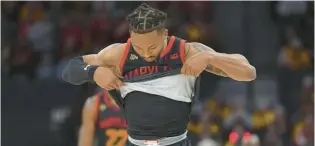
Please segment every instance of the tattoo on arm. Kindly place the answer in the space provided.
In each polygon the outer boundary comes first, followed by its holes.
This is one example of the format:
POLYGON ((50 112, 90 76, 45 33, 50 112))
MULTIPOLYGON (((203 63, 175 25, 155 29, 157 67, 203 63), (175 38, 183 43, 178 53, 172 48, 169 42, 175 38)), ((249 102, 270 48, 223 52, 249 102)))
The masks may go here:
POLYGON ((191 42, 193 43, 189 43, 190 45, 198 51, 200 52, 203 51, 215 51, 213 49, 201 43, 195 42, 191 42))
POLYGON ((190 52, 191 46, 191 44, 189 43, 187 43, 186 42, 184 51, 185 57, 187 57, 189 52, 190 52))
POLYGON ((184 51, 185 49, 184 55, 185 53, 185 58, 188 59, 198 53, 204 51, 215 51, 209 47, 197 42, 190 42, 192 43, 187 43, 186 42, 185 47, 184 51))
POLYGON ((211 65, 208 65, 205 70, 214 74, 225 77, 229 77, 224 71, 218 68, 211 65))
MULTIPOLYGON (((186 45, 190 47, 187 50, 191 48, 192 46, 196 51, 200 52, 205 51, 214 51, 213 49, 201 43, 195 42, 191 42, 193 43, 189 43, 189 45, 186 45)), ((218 68, 211 65, 208 65, 205 70, 209 72, 220 76, 227 77, 229 76, 225 73, 225 72, 218 68)))

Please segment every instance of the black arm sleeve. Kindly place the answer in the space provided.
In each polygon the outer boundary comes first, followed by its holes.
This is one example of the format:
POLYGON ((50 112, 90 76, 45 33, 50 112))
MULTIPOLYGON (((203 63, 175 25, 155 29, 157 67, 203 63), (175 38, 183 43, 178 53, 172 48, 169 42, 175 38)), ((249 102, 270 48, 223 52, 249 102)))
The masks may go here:
POLYGON ((88 81, 94 80, 93 79, 94 73, 97 68, 97 66, 92 66, 88 65, 83 61, 83 57, 79 56, 81 57, 78 57, 72 58, 64 69, 62 73, 62 77, 64 81, 68 82, 75 85, 80 85, 88 81))

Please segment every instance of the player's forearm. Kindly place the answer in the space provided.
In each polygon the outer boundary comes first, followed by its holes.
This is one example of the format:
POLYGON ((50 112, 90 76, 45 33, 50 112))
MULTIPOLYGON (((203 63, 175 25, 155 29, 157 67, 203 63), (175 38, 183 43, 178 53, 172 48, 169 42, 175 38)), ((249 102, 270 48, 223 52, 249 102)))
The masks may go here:
POLYGON ((99 66, 100 64, 100 60, 99 62, 98 55, 96 54, 89 54, 91 55, 86 55, 82 56, 83 62, 89 65, 94 66, 99 66))
POLYGON ((80 138, 78 144, 78 146, 93 146, 93 138, 81 137, 80 138))
POLYGON ((231 78, 238 81, 251 81, 255 79, 256 77, 256 68, 249 64, 249 63, 245 57, 239 54, 228 54, 213 52, 206 52, 209 53, 209 65, 213 66, 220 69, 225 73, 231 78))
POLYGON ((91 132, 91 130, 88 131, 88 130, 81 129, 79 135, 79 137, 78 146, 93 146, 94 134, 94 132, 91 132))
POLYGON ((99 66, 106 67, 110 67, 114 66, 109 63, 115 62, 110 59, 114 56, 115 56, 115 53, 108 53, 109 50, 115 50, 116 47, 122 44, 113 44, 109 46, 108 46, 100 51, 98 54, 94 54, 76 57, 71 59, 68 64, 64 69, 62 75, 63 80, 72 84, 76 85, 80 85, 86 82, 91 81, 93 80, 94 74, 94 73, 99 66))
POLYGON ((92 55, 86 55, 88 56, 81 57, 81 56, 73 58, 72 58, 64 69, 62 73, 62 77, 64 81, 68 82, 75 85, 80 85, 88 81, 89 81, 93 80, 93 76, 96 69, 98 65, 97 61, 93 57, 92 55))

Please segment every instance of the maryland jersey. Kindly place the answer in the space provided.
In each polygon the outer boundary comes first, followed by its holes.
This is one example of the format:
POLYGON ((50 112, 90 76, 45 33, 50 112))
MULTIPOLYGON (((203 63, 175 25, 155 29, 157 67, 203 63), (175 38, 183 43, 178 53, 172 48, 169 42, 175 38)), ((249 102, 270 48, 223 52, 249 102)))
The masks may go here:
MULTIPOLYGON (((168 37, 167 42, 168 42, 166 47, 156 61, 152 62, 148 62, 143 59, 134 49, 132 45, 131 40, 129 39, 126 46, 125 53, 120 64, 121 69, 124 77, 127 78, 132 78, 137 76, 141 76, 151 74, 155 74, 167 71, 169 70, 181 68, 185 59, 184 49, 185 41, 181 39, 174 36, 170 36, 172 37, 168 37)), ((124 97, 129 93, 134 91, 138 91, 156 95, 159 95, 173 100, 185 102, 191 102, 191 99, 194 95, 194 87, 196 78, 192 76, 187 76, 180 74, 179 75, 167 76, 162 78, 154 79, 149 81, 130 83, 126 83, 126 85, 120 88, 121 96, 124 97)))
MULTIPOLYGON (((123 104, 124 112, 128 125, 128 134, 131 138, 139 140, 147 140, 154 139, 177 136, 183 134, 187 131, 187 125, 189 118, 191 107, 191 99, 194 95, 195 77, 178 74, 159 78, 153 78, 149 80, 139 82, 127 83, 120 88, 121 97, 123 97, 123 104)), ((124 54, 120 63, 120 67, 124 77, 130 79, 139 76, 159 74, 171 70, 181 68, 185 60, 184 50, 185 40, 173 36, 167 38, 167 44, 165 49, 161 53, 157 60, 150 62, 145 61, 134 49, 130 38, 127 42, 124 54)))
POLYGON ((97 95, 97 101, 96 108, 97 112, 96 131, 95 142, 96 146, 124 146, 128 136, 126 128, 127 128, 127 125, 123 115, 118 107, 119 106, 113 105, 111 100, 107 92, 102 92, 98 94, 97 95))

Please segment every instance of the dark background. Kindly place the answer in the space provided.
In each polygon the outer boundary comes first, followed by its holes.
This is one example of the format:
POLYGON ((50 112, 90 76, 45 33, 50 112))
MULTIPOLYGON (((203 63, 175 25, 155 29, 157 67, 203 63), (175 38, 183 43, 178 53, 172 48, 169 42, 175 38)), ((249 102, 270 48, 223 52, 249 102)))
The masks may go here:
MULTIPOLYGON (((313 112, 314 99, 313 88, 314 30, 314 2, 293 1, 269 2, 190 2, 148 2, 151 6, 163 10, 168 13, 169 19, 167 23, 170 35, 175 35, 191 41, 196 41, 206 44, 219 52, 230 53, 242 53, 256 67, 258 76, 256 80, 250 83, 238 82, 208 74, 202 74, 202 85, 200 101, 194 110, 189 128, 189 136, 195 146, 201 139, 210 139, 224 145, 229 145, 228 135, 230 131, 249 131, 258 136, 261 145, 290 146, 288 145, 307 146, 313 145, 314 139, 313 131, 314 127, 313 112), (202 128, 196 128, 197 124, 202 128)), ((95 93, 95 85, 87 83, 81 86, 73 86, 63 82, 61 78, 61 71, 70 58, 78 55, 94 53, 112 43, 125 42, 128 37, 128 27, 124 17, 142 2, 103 2, 99 1, 91 2, 25 2, 7 1, 1 3, 1 78, 2 142, 2 146, 71 146, 76 144, 76 130, 80 123, 80 109, 85 99, 95 93)))

